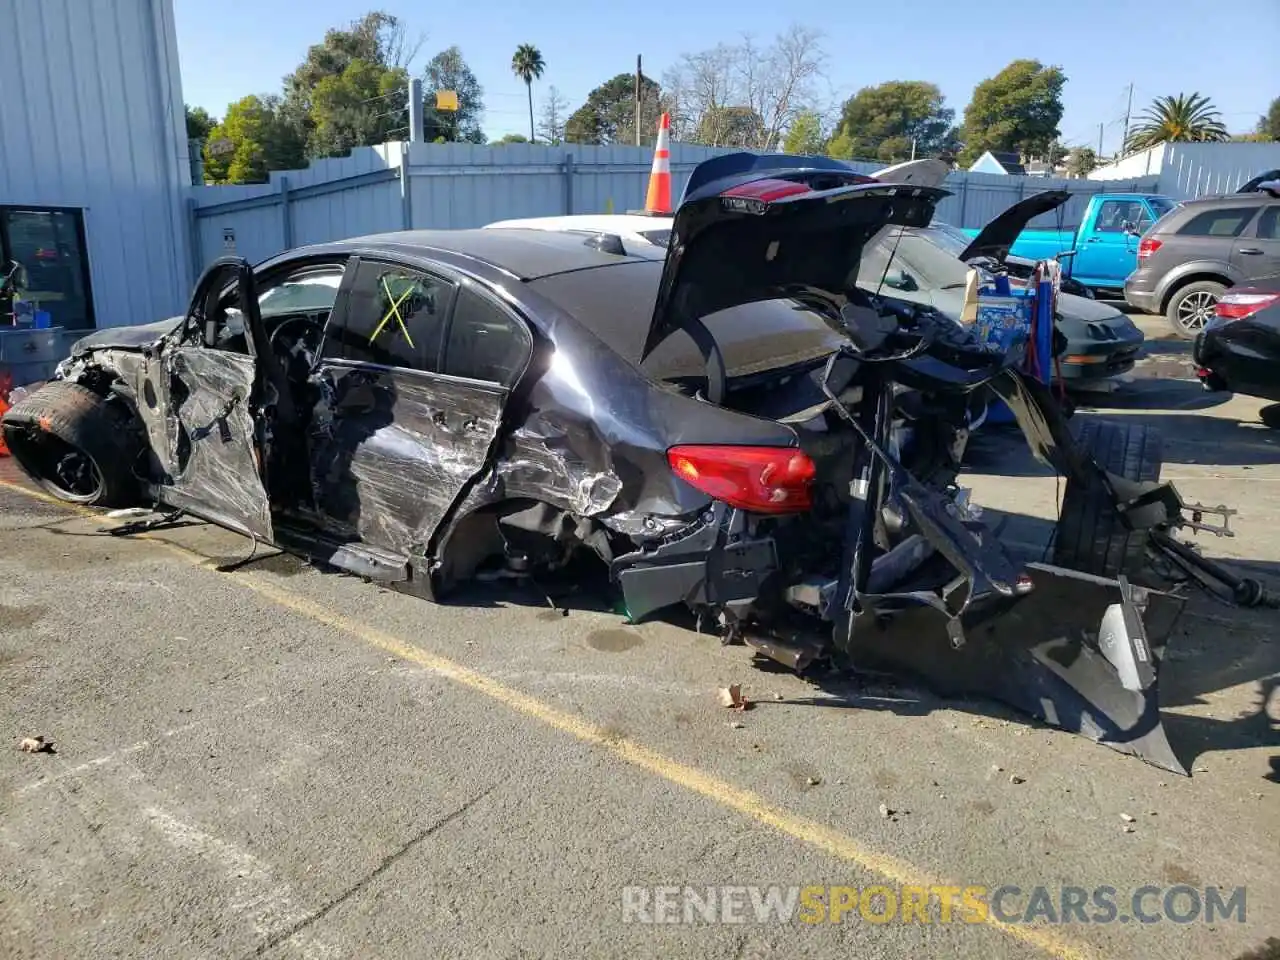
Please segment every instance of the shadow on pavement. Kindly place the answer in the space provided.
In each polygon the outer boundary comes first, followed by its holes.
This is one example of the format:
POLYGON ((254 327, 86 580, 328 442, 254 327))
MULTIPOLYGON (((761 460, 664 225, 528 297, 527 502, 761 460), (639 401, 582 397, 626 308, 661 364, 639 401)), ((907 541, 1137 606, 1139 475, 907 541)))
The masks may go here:
MULTIPOLYGON (((1194 413, 1146 413, 1140 410, 1110 410, 1100 413, 1080 410, 1072 422, 1093 418, 1150 426, 1160 433, 1165 464, 1199 464, 1242 467, 1280 464, 1280 433, 1259 425, 1199 416, 1194 413)), ((1020 430, 1014 425, 983 425, 972 437, 964 457, 963 471, 985 475, 1011 477, 1053 477, 1053 470, 1038 462, 1031 453, 1020 430)))

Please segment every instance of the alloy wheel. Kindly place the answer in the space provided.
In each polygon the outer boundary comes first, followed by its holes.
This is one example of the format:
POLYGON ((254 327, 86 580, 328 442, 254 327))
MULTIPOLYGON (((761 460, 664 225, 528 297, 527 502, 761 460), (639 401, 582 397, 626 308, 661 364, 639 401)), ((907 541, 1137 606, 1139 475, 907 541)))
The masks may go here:
POLYGON ((1178 325, 1188 332, 1193 334, 1203 330, 1209 319, 1213 316, 1218 297, 1209 291, 1200 290, 1189 294, 1179 302, 1176 313, 1178 325))

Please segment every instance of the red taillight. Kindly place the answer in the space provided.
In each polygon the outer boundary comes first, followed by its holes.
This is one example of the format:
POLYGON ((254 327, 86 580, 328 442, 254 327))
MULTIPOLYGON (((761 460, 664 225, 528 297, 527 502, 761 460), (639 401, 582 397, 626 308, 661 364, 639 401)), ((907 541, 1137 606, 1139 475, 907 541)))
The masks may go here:
POLYGON ((810 485, 815 475, 815 465, 807 455, 795 448, 705 445, 682 445, 668 449, 668 461, 675 474, 699 490, 736 508, 768 513, 788 513, 806 510, 811 506, 810 485))
POLYGON ((1159 250, 1162 245, 1162 241, 1152 238, 1144 238, 1140 240, 1137 256, 1139 260, 1146 259, 1159 250))
POLYGON ((1215 312, 1218 317, 1227 320, 1243 319, 1271 306, 1280 300, 1280 293, 1273 294, 1263 293, 1229 293, 1223 295, 1215 306, 1215 312))
POLYGON ((802 183, 778 179, 764 179, 744 184, 724 191, 721 197, 754 200, 769 203, 786 197, 810 192, 810 187, 802 183))

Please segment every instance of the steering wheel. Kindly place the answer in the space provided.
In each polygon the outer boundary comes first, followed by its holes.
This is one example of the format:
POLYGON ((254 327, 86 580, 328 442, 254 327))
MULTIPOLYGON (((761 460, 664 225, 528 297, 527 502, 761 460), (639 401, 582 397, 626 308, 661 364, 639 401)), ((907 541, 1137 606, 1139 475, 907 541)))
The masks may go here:
POLYGON ((296 375, 304 378, 310 370, 320 343, 323 327, 313 316, 298 315, 287 318, 278 324, 270 335, 268 343, 273 354, 287 368, 291 379, 296 375))

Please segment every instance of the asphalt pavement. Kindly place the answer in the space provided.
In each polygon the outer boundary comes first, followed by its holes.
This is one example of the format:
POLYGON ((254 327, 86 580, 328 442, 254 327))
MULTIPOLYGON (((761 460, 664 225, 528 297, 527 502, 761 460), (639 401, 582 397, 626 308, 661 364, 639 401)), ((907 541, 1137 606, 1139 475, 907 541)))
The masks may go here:
MULTIPOLYGON (((0 957, 485 957, 1234 958, 1280 934, 1280 694, 1280 615, 1193 601, 1173 638, 1161 683, 1171 741, 1194 774, 1183 779, 985 702, 944 702, 898 681, 812 683, 753 663, 748 652, 666 621, 631 626, 585 597, 562 613, 537 596, 493 587, 458 605, 435 606, 262 549, 251 563, 249 541, 200 523, 133 538, 110 535, 111 521, 35 496, 6 460, 0 469, 0 721, 9 743, 0 753, 0 957), (905 922, 885 906, 911 889, 1020 887, 997 916, 944 919, 939 902, 905 922), (1039 886, 1060 909, 1063 889, 1116 889, 1116 917, 1092 921, 1022 909, 1039 886), (757 913, 760 896, 816 887, 848 906, 839 924, 806 893, 788 922, 757 913), (1239 915, 1177 922, 1208 888, 1243 889, 1239 915), (684 916, 685 888, 747 907, 684 916), (737 682, 754 707, 741 712, 719 705, 719 690, 737 682), (1133 892, 1146 887, 1151 923, 1132 916, 1133 892), (21 752, 19 740, 43 734, 55 752, 21 752)), ((1161 424, 1166 434, 1166 471, 1187 497, 1235 505, 1238 536, 1203 544, 1280 584, 1280 436, 1257 423, 1258 401, 1206 396, 1186 380, 1183 345, 1153 340, 1133 382, 1082 410, 1161 424)), ((974 497, 1018 517, 1027 538, 1042 534, 1060 488, 997 436, 974 445, 974 497)))

